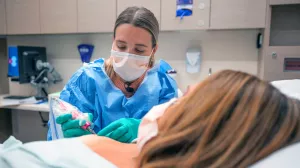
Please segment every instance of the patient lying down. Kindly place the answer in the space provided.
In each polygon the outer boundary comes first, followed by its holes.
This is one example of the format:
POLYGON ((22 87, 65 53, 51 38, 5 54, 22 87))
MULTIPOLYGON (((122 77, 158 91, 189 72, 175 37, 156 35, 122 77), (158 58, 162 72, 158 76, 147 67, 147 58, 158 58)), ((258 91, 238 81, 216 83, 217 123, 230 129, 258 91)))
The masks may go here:
POLYGON ((187 94, 181 98, 155 107, 144 117, 140 125, 137 144, 124 144, 102 137, 92 136, 85 136, 78 138, 58 140, 51 142, 36 142, 23 145, 17 144, 15 140, 8 140, 2 148, 1 154, 0 167, 81 167, 103 167, 107 168, 114 167, 157 168, 168 167, 189 168, 193 167, 230 168, 242 168, 246 167, 261 168, 269 168, 264 164, 255 164, 279 150, 300 141, 300 102, 283 94, 272 85, 251 75, 235 71, 226 70, 213 75, 189 90, 187 94))

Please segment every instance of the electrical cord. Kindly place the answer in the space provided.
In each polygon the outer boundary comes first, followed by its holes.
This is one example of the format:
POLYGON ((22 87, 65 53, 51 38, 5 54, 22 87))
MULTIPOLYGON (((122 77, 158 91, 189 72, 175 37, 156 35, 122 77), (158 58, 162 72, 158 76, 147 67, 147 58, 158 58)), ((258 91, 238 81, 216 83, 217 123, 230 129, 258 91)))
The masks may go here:
POLYGON ((48 94, 45 88, 42 88, 42 90, 46 97, 48 97, 48 94))
POLYGON ((47 128, 45 127, 48 127, 48 120, 44 119, 43 115, 42 117, 42 112, 39 111, 39 115, 41 119, 43 126, 43 127, 47 128))

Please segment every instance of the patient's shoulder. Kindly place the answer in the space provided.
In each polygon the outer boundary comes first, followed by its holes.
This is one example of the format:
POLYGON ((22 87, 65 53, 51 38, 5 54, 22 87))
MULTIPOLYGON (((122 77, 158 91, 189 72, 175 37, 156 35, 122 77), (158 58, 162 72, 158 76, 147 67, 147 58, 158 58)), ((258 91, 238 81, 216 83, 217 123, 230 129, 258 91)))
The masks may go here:
POLYGON ((123 165, 129 165, 127 166, 131 168, 134 162, 134 158, 137 157, 138 153, 138 149, 136 144, 129 144, 121 143, 119 142, 106 137, 102 137, 93 135, 89 136, 87 136, 81 137, 84 143, 92 150, 96 153, 114 164, 118 166, 127 167, 123 165))

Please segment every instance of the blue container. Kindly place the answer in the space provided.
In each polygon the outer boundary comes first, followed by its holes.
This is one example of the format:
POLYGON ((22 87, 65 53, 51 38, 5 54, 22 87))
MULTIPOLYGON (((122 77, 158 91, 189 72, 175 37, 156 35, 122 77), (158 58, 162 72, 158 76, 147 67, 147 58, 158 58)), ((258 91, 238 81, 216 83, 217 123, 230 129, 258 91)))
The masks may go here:
POLYGON ((81 59, 82 62, 85 63, 89 63, 91 59, 93 53, 94 47, 93 45, 87 44, 80 44, 79 46, 78 44, 78 49, 81 59))

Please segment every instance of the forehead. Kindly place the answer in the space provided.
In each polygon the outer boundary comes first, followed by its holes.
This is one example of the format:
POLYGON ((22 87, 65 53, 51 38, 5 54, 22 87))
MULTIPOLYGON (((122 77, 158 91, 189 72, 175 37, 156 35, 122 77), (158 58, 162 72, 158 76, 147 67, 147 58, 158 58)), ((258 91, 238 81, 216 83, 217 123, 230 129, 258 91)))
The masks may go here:
POLYGON ((124 41, 128 43, 141 44, 151 44, 152 40, 151 34, 146 30, 142 28, 136 27, 130 24, 123 24, 117 27, 115 36, 115 40, 120 40, 124 41))

